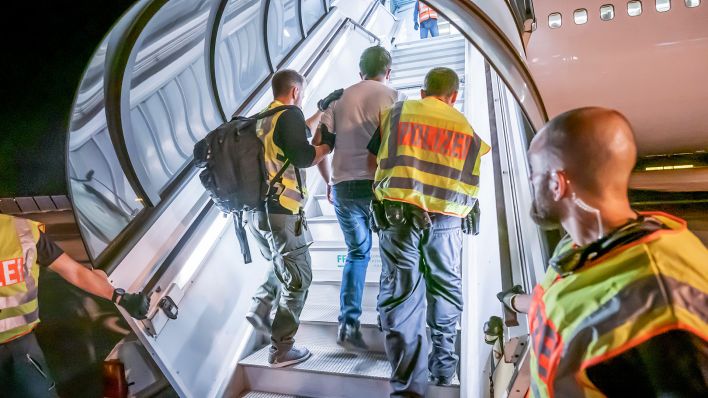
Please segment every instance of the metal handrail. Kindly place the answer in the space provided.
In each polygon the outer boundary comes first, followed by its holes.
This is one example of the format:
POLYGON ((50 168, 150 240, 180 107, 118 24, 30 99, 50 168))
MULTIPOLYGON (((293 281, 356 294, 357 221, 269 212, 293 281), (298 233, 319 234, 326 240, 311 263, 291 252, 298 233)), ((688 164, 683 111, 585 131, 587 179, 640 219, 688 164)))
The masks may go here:
MULTIPOLYGON (((170 205, 182 190, 192 179, 196 173, 196 169, 188 166, 194 161, 191 158, 187 165, 167 183, 160 193, 161 201, 153 205, 152 203, 140 212, 96 258, 93 263, 110 274, 120 262, 149 229, 160 216, 170 205)), ((214 17, 209 20, 207 35, 209 41, 205 56, 210 70, 207 72, 211 87, 210 91, 222 117, 226 114, 223 108, 218 91, 215 74, 215 57, 217 41, 221 20, 217 15, 222 15, 229 0, 222 0, 218 7, 212 10, 214 17)), ((240 113, 250 106, 255 99, 260 96, 272 77, 273 71, 265 77, 261 83, 242 103, 235 113, 240 113)), ((136 41, 145 25, 149 22, 148 14, 152 18, 166 0, 155 0, 150 4, 163 3, 158 7, 140 16, 146 19, 139 30, 132 32, 135 36, 132 45, 136 41)), ((286 56, 280 64, 287 62, 299 52, 308 37, 303 37, 286 56)), ((319 26, 335 11, 337 7, 328 7, 320 20, 311 28, 310 33, 319 26)), ((119 156, 128 156, 126 147, 116 146, 116 150, 122 152, 119 156)), ((142 188, 139 179, 136 174, 128 179, 135 178, 131 183, 136 183, 142 188)), ((133 46, 127 46, 123 49, 129 56, 133 46)), ((363 32, 374 37, 375 35, 362 27, 358 26, 363 32)), ((264 43, 267 52, 267 32, 264 30, 264 43)), ((124 74, 128 63, 123 61, 122 68, 124 74)), ((344 23, 351 22, 357 27, 357 23, 346 18, 344 23)), ((320 50, 320 54, 324 53, 329 47, 325 46, 320 50)), ((267 7, 264 15, 267 21, 267 7)), ((116 132, 123 132, 120 127, 116 132)), ((270 56, 266 58, 270 63, 270 56)))
MULTIPOLYGON (((147 294, 154 288, 161 277, 166 271, 183 246, 191 239, 191 235, 196 232, 200 223, 213 206, 213 202, 209 201, 200 211, 199 214, 172 249, 164 257, 157 266, 155 271, 150 277, 148 282, 143 286, 142 291, 147 294)), ((325 45, 319 48, 316 55, 310 63, 303 74, 307 78, 324 55, 342 38, 346 27, 351 26, 360 30, 380 42, 378 37, 350 18, 345 18, 336 31, 330 38, 325 45)), ((242 110, 252 102, 254 98, 248 98, 241 107, 242 110)), ((196 169, 192 169, 191 178, 196 173, 196 169)), ((184 176, 184 183, 189 180, 188 176, 184 176)), ((335 11, 337 7, 332 7, 329 12, 335 11)), ((257 90, 253 93, 259 93, 258 97, 263 94, 257 90)), ((179 190, 175 190, 171 195, 176 195, 179 190)), ((327 14, 316 24, 319 25, 327 14)), ((270 80, 270 76, 264 80, 267 82, 270 80)))

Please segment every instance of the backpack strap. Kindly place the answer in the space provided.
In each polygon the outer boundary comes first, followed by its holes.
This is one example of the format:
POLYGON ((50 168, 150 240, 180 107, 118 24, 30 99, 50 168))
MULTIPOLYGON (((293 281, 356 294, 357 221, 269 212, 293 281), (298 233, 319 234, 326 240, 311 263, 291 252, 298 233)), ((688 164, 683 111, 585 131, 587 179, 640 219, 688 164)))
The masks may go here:
POLYGON ((233 213, 233 218, 235 229, 235 233, 239 242, 245 265, 252 262, 251 252, 248 243, 248 238, 244 226, 243 211, 238 211, 233 213))
MULTIPOLYGON (((287 159, 282 167, 270 182, 267 195, 266 194, 267 200, 274 195, 273 189, 276 183, 280 183, 285 172, 291 164, 291 160, 287 159)), ((257 114, 249 118, 257 120, 269 117, 286 110, 298 108, 296 105, 282 105, 257 114)), ((299 168, 295 167, 295 171, 298 189, 302 198, 304 199, 304 191, 302 187, 302 179, 299 168)))
MULTIPOLYGON (((271 180, 268 186, 268 190, 266 196, 266 201, 273 197, 275 193, 274 190, 275 184, 282 182, 282 177, 289 166, 291 165, 291 161, 288 159, 277 173, 271 180)), ((298 179, 299 181, 299 176, 298 179)))
POLYGON ((279 106, 259 113, 248 118, 251 119, 258 120, 272 116, 282 111, 298 108, 297 106, 293 105, 282 105, 284 106, 279 106))
POLYGON ((295 167, 295 171, 297 184, 297 187, 300 192, 300 195, 303 200, 305 198, 304 191, 302 185, 302 180, 299 168, 295 167))

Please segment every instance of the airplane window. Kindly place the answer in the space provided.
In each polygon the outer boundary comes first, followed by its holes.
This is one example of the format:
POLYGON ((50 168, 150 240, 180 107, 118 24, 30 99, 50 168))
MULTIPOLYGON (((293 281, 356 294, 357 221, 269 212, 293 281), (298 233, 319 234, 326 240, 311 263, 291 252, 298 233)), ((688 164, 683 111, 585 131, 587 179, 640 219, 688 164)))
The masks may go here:
POLYGON ((669 11, 671 7, 671 3, 670 0, 656 0, 656 10, 659 12, 665 12, 669 11))
POLYGON ((641 1, 630 1, 627 3, 627 7, 628 15, 633 17, 641 15, 642 11, 642 5, 641 1))
POLYGON ((686 7, 691 8, 697 7, 700 5, 701 1, 699 0, 685 0, 685 3, 686 7))
POLYGON ((600 9, 600 16, 601 20, 606 21, 612 20, 613 19, 615 15, 614 10, 614 6, 610 4, 605 4, 607 5, 603 5, 600 9))
POLYGON ((588 19, 588 13, 586 9, 578 9, 574 11, 574 19, 575 23, 579 25, 587 23, 588 19))
POLYGON ((548 19, 549 27, 553 29, 560 28, 562 25, 562 17, 560 13, 553 13, 551 14, 550 14, 548 19))

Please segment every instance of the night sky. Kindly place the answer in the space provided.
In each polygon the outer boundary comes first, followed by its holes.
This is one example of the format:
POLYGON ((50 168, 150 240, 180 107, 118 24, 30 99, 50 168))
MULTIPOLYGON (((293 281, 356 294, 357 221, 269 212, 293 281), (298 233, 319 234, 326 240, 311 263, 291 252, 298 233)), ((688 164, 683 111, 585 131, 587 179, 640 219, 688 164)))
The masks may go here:
POLYGON ((0 78, 0 102, 0 197, 59 194, 67 194, 65 178, 65 148, 70 110, 81 76, 95 49, 113 24, 128 8, 134 1, 122 0, 77 0, 67 1, 14 2, 15 7, 5 9, 3 29, 4 45, 0 78))

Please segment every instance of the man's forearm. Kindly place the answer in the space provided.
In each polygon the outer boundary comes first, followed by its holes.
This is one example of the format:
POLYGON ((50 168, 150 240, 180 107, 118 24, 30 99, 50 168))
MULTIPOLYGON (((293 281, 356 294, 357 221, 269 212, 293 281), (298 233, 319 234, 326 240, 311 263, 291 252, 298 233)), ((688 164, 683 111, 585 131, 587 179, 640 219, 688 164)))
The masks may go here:
POLYGON ((519 294, 513 297, 512 304, 516 311, 522 313, 528 313, 530 309, 531 301, 531 295, 525 294, 519 294))
POLYGON ((313 160, 312 165, 318 165, 322 160, 326 158, 329 153, 331 152, 331 148, 327 145, 319 145, 315 146, 315 157, 313 160))
POLYGON ((87 292, 105 299, 110 300, 113 294, 114 288, 109 282, 105 273, 99 270, 90 270, 80 264, 64 253, 51 264, 49 268, 56 272, 65 280, 75 286, 87 292))
POLYGON ((317 163, 317 167, 319 172, 326 184, 330 184, 331 174, 331 169, 329 159, 326 158, 317 163))
POLYGON ((367 159, 367 163, 368 167, 371 172, 375 173, 378 167, 377 158, 375 155, 369 153, 367 159))
POLYGON ((310 130, 311 131, 316 131, 317 128, 321 120, 323 113, 324 112, 317 110, 311 117, 306 120, 306 124, 310 130))

